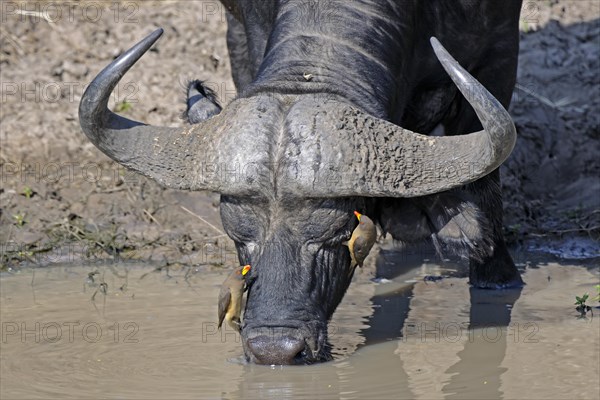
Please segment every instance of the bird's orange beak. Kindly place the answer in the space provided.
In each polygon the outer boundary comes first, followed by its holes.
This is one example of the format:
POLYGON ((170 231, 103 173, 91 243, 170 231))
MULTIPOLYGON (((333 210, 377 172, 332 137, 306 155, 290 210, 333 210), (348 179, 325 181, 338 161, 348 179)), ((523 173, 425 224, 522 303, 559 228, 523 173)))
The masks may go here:
POLYGON ((249 265, 247 265, 243 267, 242 272, 242 276, 245 276, 251 268, 251 266, 249 265))
POLYGON ((360 219, 362 215, 362 213, 361 215, 358 211, 354 211, 354 215, 356 216, 360 223, 360 219))

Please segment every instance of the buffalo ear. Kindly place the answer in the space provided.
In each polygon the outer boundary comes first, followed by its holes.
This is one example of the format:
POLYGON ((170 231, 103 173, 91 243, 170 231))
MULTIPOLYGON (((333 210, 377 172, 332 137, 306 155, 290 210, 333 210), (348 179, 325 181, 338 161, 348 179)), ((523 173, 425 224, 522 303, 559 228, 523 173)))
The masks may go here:
POLYGON ((475 202, 468 198, 461 192, 449 192, 430 197, 424 201, 425 210, 432 224, 432 240, 437 252, 441 254, 446 251, 457 255, 461 257, 480 260, 491 254, 493 250, 491 239, 491 226, 488 220, 475 202))
POLYGON ((183 113, 182 118, 192 124, 197 124, 211 117, 220 113, 222 109, 217 99, 216 93, 203 82, 199 80, 194 80, 187 83, 186 92, 187 97, 186 99, 187 107, 185 112, 183 113))
POLYGON ((445 253, 451 253, 464 258, 481 259, 492 253, 492 243, 489 239, 491 228, 489 222, 477 205, 462 192, 455 191, 408 199, 384 199, 381 203, 380 221, 384 231, 389 232, 395 240, 405 243, 416 243, 431 238, 437 252, 441 257, 445 253))
POLYGON ((429 238, 432 233, 430 224, 427 215, 419 203, 420 198, 386 198, 380 200, 380 208, 379 220, 384 234, 390 233, 394 240, 406 244, 413 243, 417 243, 429 238))

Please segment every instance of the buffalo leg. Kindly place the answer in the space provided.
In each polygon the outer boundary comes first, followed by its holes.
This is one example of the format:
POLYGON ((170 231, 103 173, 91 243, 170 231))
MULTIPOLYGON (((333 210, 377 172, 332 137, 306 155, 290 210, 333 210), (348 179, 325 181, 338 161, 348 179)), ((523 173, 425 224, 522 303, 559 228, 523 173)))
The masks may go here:
MULTIPOLYGON (((482 256, 478 254, 469 257, 470 282, 474 287, 485 288, 502 288, 520 286, 523 282, 505 243, 502 230, 503 216, 501 187, 499 170, 495 170, 488 175, 468 185, 463 188, 474 201, 485 216, 491 228, 489 232, 492 245, 489 251, 482 256)), ((516 58, 506 59, 501 63, 496 64, 474 75, 502 104, 506 109, 509 105, 515 80, 516 70, 516 58)), ((480 122, 472 109, 463 97, 457 94, 457 98, 452 105, 450 113, 443 122, 446 132, 451 132, 457 134, 463 134, 476 131, 481 129, 480 122)))
POLYGON ((253 64, 249 54, 247 38, 244 25, 231 14, 227 12, 227 21, 228 25, 227 36, 227 43, 232 72, 232 77, 238 93, 244 91, 242 90, 253 81, 253 64))
POLYGON ((483 288, 499 288, 519 286, 523 284, 520 275, 508 250, 502 232, 502 221, 503 217, 502 204, 502 197, 499 170, 496 170, 487 176, 466 186, 464 190, 472 194, 478 206, 488 219, 491 227, 491 240, 493 244, 490 253, 480 258, 470 257, 469 262, 469 270, 470 282, 473 286, 483 288))

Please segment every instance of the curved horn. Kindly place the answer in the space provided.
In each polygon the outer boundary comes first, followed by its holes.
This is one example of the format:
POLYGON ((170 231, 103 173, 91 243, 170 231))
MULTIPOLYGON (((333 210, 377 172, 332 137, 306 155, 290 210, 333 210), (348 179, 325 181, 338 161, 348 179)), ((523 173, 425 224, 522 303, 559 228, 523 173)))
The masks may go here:
MULTIPOLYGON (((241 145, 235 136, 237 124, 227 121, 228 117, 240 113, 257 114, 256 105, 249 101, 232 103, 228 111, 194 125, 181 128, 159 127, 151 126, 122 117, 111 112, 107 107, 110 95, 121 78, 143 55, 163 33, 163 29, 157 29, 119 57, 98 74, 86 90, 80 102, 79 111, 80 124, 87 137, 102 151, 111 158, 123 165, 155 180, 163 186, 177 189, 208 190, 231 194, 242 193, 252 189, 252 183, 247 180, 240 180, 235 171, 237 160, 233 150, 241 145)), ((258 162, 250 157, 245 157, 244 163, 258 162)))
MULTIPOLYGON (((336 101, 326 101, 318 107, 310 122, 312 135, 305 135, 306 128, 292 130, 292 142, 302 139, 302 154, 287 160, 288 168, 294 171, 295 179, 288 179, 285 183, 286 191, 312 197, 364 196, 369 197, 414 197, 437 193, 470 183, 492 172, 510 155, 516 140, 516 131, 509 114, 496 99, 451 56, 433 36, 431 43, 438 59, 459 89, 474 109, 482 124, 484 130, 474 133, 456 136, 430 137, 409 131, 387 121, 376 118, 346 104, 336 101)), ((299 112, 287 118, 302 118, 299 112)))

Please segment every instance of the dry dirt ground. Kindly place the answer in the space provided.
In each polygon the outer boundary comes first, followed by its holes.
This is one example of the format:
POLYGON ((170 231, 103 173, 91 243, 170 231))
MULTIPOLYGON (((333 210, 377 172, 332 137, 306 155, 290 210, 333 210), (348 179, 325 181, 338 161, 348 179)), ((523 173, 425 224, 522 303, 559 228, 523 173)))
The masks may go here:
MULTIPOLYGON (((207 79, 224 104, 235 96, 225 39, 226 23, 222 8, 214 1, 97 1, 67 2, 2 0, 0 34, 1 102, 0 107, 0 269, 14 268, 26 261, 41 265, 67 261, 89 262, 110 259, 150 262, 160 266, 178 264, 193 266, 235 263, 236 258, 232 242, 223 234, 218 212, 218 195, 164 190, 149 180, 120 168, 89 143, 78 126, 77 108, 86 84, 112 59, 158 26, 166 29, 162 39, 123 80, 113 95, 112 107, 127 117, 159 125, 179 126, 184 105, 183 85, 189 78, 207 79)), ((596 241, 600 238, 600 64, 600 2, 596 0, 546 1, 524 1, 521 19, 521 49, 519 75, 511 109, 520 136, 515 151, 502 168, 505 199, 505 221, 507 237, 513 245, 581 235, 596 241)))

